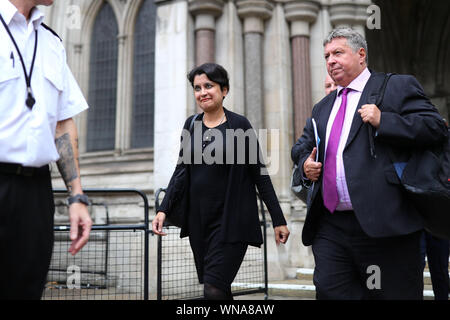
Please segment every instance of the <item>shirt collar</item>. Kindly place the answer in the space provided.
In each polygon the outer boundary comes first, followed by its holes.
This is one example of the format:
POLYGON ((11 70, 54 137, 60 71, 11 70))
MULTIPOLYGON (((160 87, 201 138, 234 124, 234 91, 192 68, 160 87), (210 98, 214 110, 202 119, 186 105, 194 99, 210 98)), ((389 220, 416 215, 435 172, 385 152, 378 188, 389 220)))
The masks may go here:
POLYGON ((0 13, 5 21, 8 26, 15 15, 18 11, 16 7, 8 0, 5 1, 3 0, 1 1, 0 2, 0 13))
MULTIPOLYGON (((367 67, 346 87, 351 89, 354 91, 362 92, 363 91, 365 86, 371 75, 371 74, 367 67)), ((339 94, 344 87, 338 85, 337 89, 337 93, 339 96, 339 94)))
POLYGON ((34 24, 34 28, 37 29, 43 21, 44 19, 44 14, 36 7, 34 7, 31 12, 31 14, 30 21, 34 24))
MULTIPOLYGON (((0 0, 0 13, 8 26, 14 18, 19 15, 21 15, 17 8, 8 0, 0 0)), ((35 29, 37 29, 44 19, 44 14, 36 7, 34 7, 31 12, 31 15, 29 21, 33 23, 35 29)))

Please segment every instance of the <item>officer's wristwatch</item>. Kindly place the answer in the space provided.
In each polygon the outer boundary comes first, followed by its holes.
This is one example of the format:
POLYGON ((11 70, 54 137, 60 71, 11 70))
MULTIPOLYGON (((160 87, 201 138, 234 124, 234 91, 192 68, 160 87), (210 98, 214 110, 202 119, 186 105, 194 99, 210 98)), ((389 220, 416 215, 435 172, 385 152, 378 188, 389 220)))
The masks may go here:
POLYGON ((82 203, 86 205, 90 205, 89 199, 87 195, 83 194, 77 194, 73 196, 72 196, 67 199, 68 200, 68 204, 70 205, 74 203, 82 203))

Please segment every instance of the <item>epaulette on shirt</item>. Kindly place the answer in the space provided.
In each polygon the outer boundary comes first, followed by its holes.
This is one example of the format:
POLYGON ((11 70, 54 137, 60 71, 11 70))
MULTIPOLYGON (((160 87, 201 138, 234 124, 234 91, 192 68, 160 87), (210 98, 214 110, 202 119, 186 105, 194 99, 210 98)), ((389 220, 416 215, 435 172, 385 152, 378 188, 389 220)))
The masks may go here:
POLYGON ((62 40, 56 32, 44 23, 41 23, 41 25, 55 36, 62 42, 62 40))

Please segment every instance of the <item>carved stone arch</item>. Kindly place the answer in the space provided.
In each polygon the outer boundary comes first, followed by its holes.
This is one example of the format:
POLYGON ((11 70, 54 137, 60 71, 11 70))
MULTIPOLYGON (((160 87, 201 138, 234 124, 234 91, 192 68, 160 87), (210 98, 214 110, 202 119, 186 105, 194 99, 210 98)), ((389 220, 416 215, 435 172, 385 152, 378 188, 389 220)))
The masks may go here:
POLYGON ((139 12, 139 10, 144 2, 144 0, 135 0, 133 1, 129 1, 126 6, 125 9, 124 21, 123 26, 124 30, 124 34, 129 35, 133 35, 137 17, 139 12))
POLYGON ((121 17, 120 13, 122 8, 117 4, 117 1, 109 0, 91 0, 93 1, 83 2, 88 4, 82 8, 83 10, 82 15, 83 19, 81 27, 80 38, 80 43, 89 43, 91 39, 92 34, 93 26, 98 15, 104 3, 107 2, 112 7, 119 29, 119 34, 121 34, 121 17))
POLYGON ((125 9, 129 3, 133 2, 135 1, 128 1, 125 4, 123 0, 104 0, 110 4, 116 17, 116 20, 118 24, 119 30, 119 37, 120 37, 125 34, 124 31, 124 24, 123 24, 125 13, 124 15, 125 9))
MULTIPOLYGON (((118 10, 117 5, 114 5, 115 1, 107 0, 94 0, 90 1, 84 2, 86 5, 82 9, 82 16, 83 18, 81 26, 81 32, 79 32, 79 37, 78 42, 82 49, 82 61, 89 61, 90 53, 90 47, 92 36, 93 28, 97 17, 104 3, 106 2, 111 5, 114 13, 119 30, 119 36, 120 34, 121 24, 117 14, 118 10)), ((84 63, 84 68, 82 71, 83 74, 88 74, 88 63, 84 63)), ((85 81, 87 86, 88 81, 85 81)))
POLYGON ((80 43, 90 43, 94 23, 97 16, 102 6, 105 1, 103 0, 94 0, 90 1, 88 5, 84 7, 84 11, 82 15, 83 18, 80 35, 80 43))

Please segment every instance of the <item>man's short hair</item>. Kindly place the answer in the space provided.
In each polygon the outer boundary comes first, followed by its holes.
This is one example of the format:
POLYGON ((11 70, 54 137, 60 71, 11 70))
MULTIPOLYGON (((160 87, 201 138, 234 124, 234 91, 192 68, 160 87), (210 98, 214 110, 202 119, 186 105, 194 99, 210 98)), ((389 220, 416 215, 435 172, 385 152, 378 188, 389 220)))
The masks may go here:
POLYGON ((368 49, 367 42, 361 34, 354 30, 348 27, 340 27, 332 30, 324 41, 323 44, 324 47, 334 39, 337 38, 343 38, 347 39, 347 42, 350 48, 356 53, 360 48, 364 49, 366 53, 366 57, 365 61, 368 65, 368 49))

